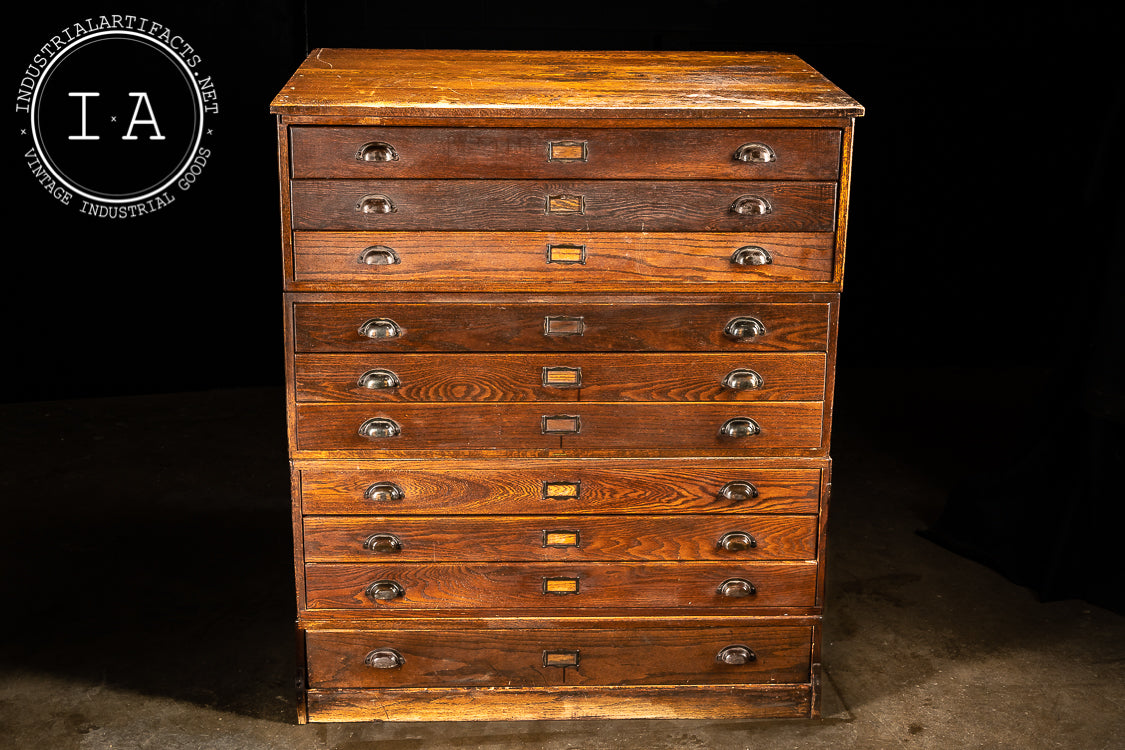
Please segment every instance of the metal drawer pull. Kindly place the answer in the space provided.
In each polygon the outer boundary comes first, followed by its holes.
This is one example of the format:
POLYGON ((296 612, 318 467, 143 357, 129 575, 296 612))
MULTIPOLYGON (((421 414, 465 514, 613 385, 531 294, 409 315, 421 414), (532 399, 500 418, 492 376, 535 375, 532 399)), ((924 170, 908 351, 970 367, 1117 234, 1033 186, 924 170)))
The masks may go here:
POLYGON ((747 143, 739 147, 734 154, 734 159, 741 162, 758 163, 768 163, 776 160, 776 155, 773 149, 769 145, 762 143, 747 143))
POLYGON ((579 434, 581 431, 581 419, 579 415, 543 415, 541 418, 541 434, 579 434))
POLYGON ((743 266, 759 266, 772 264, 773 260, 769 252, 762 247, 749 245, 737 249, 731 254, 730 261, 733 264, 743 266))
POLYGON ((731 418, 725 422, 720 429, 720 434, 724 437, 739 439, 758 435, 761 431, 759 424, 751 418, 747 417, 731 418))
POLYGON ((364 592, 365 596, 374 601, 388 601, 405 596, 405 589, 399 584, 393 580, 383 579, 374 582, 368 585, 364 592))
POLYGON ((357 263, 364 265, 392 265, 400 263, 399 257, 395 251, 389 247, 378 245, 365 248, 363 252, 357 257, 357 263))
POLYGON ((766 329, 762 321, 754 317, 748 316, 742 316, 731 319, 724 328, 724 334, 729 338, 736 340, 744 340, 753 339, 766 334, 766 329))
POLYGON ((373 339, 382 339, 397 338, 402 335, 402 329, 393 320, 385 318, 373 318, 365 321, 358 329, 359 334, 363 337, 373 339))
POLYGON ((745 216, 763 216, 772 212, 772 207, 769 201, 764 197, 753 195, 743 195, 736 199, 731 205, 729 210, 733 213, 745 216))
POLYGON ((742 665, 751 662, 756 661, 756 654, 750 649, 741 645, 731 645, 720 650, 716 656, 716 662, 731 665, 742 665))
POLYGON ((405 662, 404 656, 396 650, 390 648, 374 649, 366 655, 364 659, 364 664, 370 667, 381 669, 389 669, 402 667, 405 662))
POLYGON ((575 577, 559 577, 555 578, 543 578, 543 594, 558 595, 574 595, 579 593, 579 578, 575 577))
POLYGON ((377 502, 401 501, 405 496, 404 492, 397 484, 390 482, 378 482, 370 485, 364 492, 363 498, 377 502))
POLYGON ((722 535, 718 541, 717 547, 729 552, 736 552, 743 551, 756 547, 756 541, 750 534, 740 531, 731 531, 722 535))
POLYGON ((356 210, 366 214, 386 214, 398 211, 391 199, 385 195, 379 194, 372 194, 363 197, 356 205, 356 210))
POLYGON ((402 544, 400 539, 396 535, 385 533, 380 533, 369 536, 363 543, 363 548, 372 552, 384 554, 390 554, 402 552, 402 544))
POLYGON ((752 596, 756 594, 756 588, 753 583, 747 580, 739 578, 733 578, 725 581, 718 587, 717 592, 724 597, 739 598, 752 596))
POLYGON ((373 369, 367 371, 360 376, 358 383, 361 387, 371 390, 391 389, 399 387, 401 383, 397 375, 393 371, 382 369, 373 369))
POLYGON ((372 418, 363 422, 359 428, 358 432, 361 436, 372 439, 396 437, 401 433, 401 428, 397 423, 390 419, 378 418, 372 418))
POLYGON ((358 149, 355 156, 356 160, 368 162, 386 162, 400 159, 398 153, 391 144, 384 142, 374 141, 366 143, 358 149))
POLYGON ((558 529, 554 530, 542 530, 542 548, 576 548, 580 546, 580 532, 577 530, 567 530, 558 529))
POLYGON ((725 484, 720 490, 718 494, 721 497, 736 502, 742 502, 757 498, 759 493, 756 487, 749 482, 739 481, 732 481, 725 484))
POLYGON ((756 390, 761 388, 764 382, 762 376, 755 371, 743 368, 739 368, 731 371, 726 375, 721 384, 725 388, 733 390, 756 390))
POLYGON ((582 387, 582 372, 581 368, 576 368, 560 366, 556 367, 545 367, 541 368, 542 384, 544 387, 566 389, 582 387))

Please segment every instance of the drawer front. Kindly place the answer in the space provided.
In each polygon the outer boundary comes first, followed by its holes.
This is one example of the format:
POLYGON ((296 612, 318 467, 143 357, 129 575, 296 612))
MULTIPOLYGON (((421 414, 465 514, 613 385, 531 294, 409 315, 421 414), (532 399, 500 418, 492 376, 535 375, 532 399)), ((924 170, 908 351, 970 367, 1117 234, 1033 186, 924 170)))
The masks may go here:
POLYGON ((551 304, 451 303, 412 304, 373 302, 294 303, 294 345, 297 352, 619 351, 827 351, 830 306, 826 303, 665 304, 556 302, 551 304))
POLYGON ((752 560, 807 560, 816 558, 817 516, 682 515, 678 516, 621 516, 473 517, 447 518, 385 516, 311 516, 304 519, 304 553, 308 562, 425 562, 438 559, 444 562, 709 560, 726 562, 752 560))
POLYGON ((374 406, 362 404, 298 404, 296 411, 297 447, 302 450, 374 450, 401 451, 438 449, 453 450, 618 450, 622 449, 708 452, 715 455, 738 455, 770 449, 815 449, 821 445, 823 406, 821 402, 759 402, 751 404, 702 403, 692 404, 592 404, 566 404, 566 410, 548 409, 542 404, 399 404, 374 406))
POLYGON ((675 685, 809 682, 813 632, 810 626, 743 627, 586 629, 521 631, 501 630, 452 630, 309 631, 306 636, 309 682, 313 688, 482 686, 527 687, 566 685, 675 685))
POLYGON ((706 284, 776 281, 823 282, 832 281, 835 237, 831 232, 754 234, 750 233, 596 232, 407 232, 377 231, 371 232, 299 231, 293 235, 294 277, 297 282, 363 285, 390 285, 408 283, 435 288, 471 288, 484 283, 516 287, 545 284, 626 284, 633 288, 671 283, 706 284))
POLYGON ((402 514, 406 515, 563 514, 805 514, 818 512, 821 471, 816 468, 764 468, 728 460, 648 461, 620 461, 522 462, 484 466, 454 462, 381 461, 367 468, 341 469, 306 468, 300 471, 301 505, 306 514, 402 514))
POLYGON ((496 402, 519 401, 554 402, 597 401, 810 401, 823 400, 826 358, 823 353, 671 354, 437 354, 304 354, 295 356, 296 399, 301 402, 496 402))
POLYGON ((388 563, 345 564, 311 563, 305 565, 307 606, 311 609, 411 610, 544 609, 587 610, 591 608, 620 607, 714 609, 742 611, 778 607, 812 607, 815 603, 816 563, 812 561, 727 563, 678 561, 638 563, 388 563))
POLYGON ((679 178, 836 180, 840 170, 841 132, 837 129, 568 129, 379 127, 294 127, 289 130, 293 178, 456 178, 470 175, 497 178, 640 178, 663 179, 673 173, 679 178))
POLYGON ((836 184, 831 182, 731 181, 630 181, 612 180, 580 181, 480 180, 295 180, 291 183, 292 229, 383 230, 591 231, 828 232, 835 229, 836 184))

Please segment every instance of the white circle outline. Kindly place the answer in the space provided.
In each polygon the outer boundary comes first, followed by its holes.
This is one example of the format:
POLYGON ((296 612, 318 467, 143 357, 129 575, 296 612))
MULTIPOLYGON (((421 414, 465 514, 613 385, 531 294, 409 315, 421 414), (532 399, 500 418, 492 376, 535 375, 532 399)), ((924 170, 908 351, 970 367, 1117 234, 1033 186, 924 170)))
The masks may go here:
MULTIPOLYGON (((204 113, 202 96, 194 80, 194 74, 183 59, 171 49, 150 35, 135 31, 122 29, 114 29, 93 33, 75 42, 60 54, 52 58, 44 68, 40 77, 41 83, 35 87, 29 107, 29 127, 37 152, 46 157, 47 151, 42 147, 37 129, 39 92, 45 84, 52 66, 80 47, 101 37, 112 36, 131 36, 158 49, 180 66, 185 74, 197 104, 198 126, 193 144, 187 154, 193 154, 197 152, 202 139, 204 127, 204 113)), ((68 180, 61 176, 47 158, 39 160, 46 170, 59 182, 69 188, 75 193, 96 202, 112 204, 128 204, 146 200, 162 192, 179 179, 190 167, 193 162, 186 158, 182 168, 156 188, 143 195, 128 198, 116 199, 89 193, 72 185, 68 180)))

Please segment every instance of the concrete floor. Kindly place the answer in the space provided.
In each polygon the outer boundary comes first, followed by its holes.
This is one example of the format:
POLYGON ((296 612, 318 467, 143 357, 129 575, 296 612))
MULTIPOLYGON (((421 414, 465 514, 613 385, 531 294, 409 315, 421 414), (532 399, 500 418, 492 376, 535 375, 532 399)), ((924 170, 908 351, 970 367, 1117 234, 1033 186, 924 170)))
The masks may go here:
POLYGON ((0 748, 77 748, 379 750, 494 748, 693 750, 697 748, 1069 748, 1125 748, 1125 618, 1079 600, 1039 603, 1031 591, 918 535, 938 517, 953 480, 936 445, 904 427, 895 399, 910 397, 883 384, 876 393, 889 408, 861 418, 859 391, 838 400, 825 629, 825 718, 813 721, 629 721, 296 725, 290 687, 293 668, 293 611, 282 391, 257 389, 2 405, 5 519, 0 534, 5 634, 0 658, 0 748))

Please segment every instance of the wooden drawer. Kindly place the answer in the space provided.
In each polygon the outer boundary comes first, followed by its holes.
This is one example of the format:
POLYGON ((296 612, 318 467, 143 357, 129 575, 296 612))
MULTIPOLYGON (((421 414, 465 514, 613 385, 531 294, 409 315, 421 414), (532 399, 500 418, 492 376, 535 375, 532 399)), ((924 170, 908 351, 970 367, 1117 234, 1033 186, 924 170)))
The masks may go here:
POLYGON ((474 288, 484 284, 501 284, 515 288, 546 284, 589 285, 624 284, 634 289, 672 283, 705 285, 756 282, 826 282, 832 280, 835 238, 831 232, 754 234, 750 233, 598 232, 488 232, 298 231, 293 234, 294 281, 311 284, 347 284, 353 287, 411 284, 435 288, 474 288))
POLYGON ((526 687, 564 685, 682 685, 760 683, 800 683, 809 681, 812 626, 741 627, 536 630, 448 630, 309 631, 306 638, 310 686, 318 688, 480 686, 526 687))
POLYGON ((779 400, 812 401, 824 399, 825 357, 823 353, 669 354, 437 354, 304 354, 295 356, 296 399, 301 402, 467 402, 534 401, 542 402, 607 401, 764 401, 779 400))
POLYGON ((384 516, 308 516, 303 522, 305 559, 310 562, 425 562, 437 559, 446 562, 494 562, 551 560, 586 561, 707 560, 731 562, 749 560, 807 560, 816 558, 817 516, 680 515, 676 516, 633 516, 459 517, 447 518, 384 516))
POLYGON ((293 230, 393 230, 580 231, 829 232, 835 229, 836 182, 733 181, 511 180, 350 180, 317 179, 291 181, 293 230), (742 214, 735 210, 741 199, 752 200, 742 214))
POLYGON ((409 610, 540 609, 588 610, 594 608, 625 608, 754 610, 758 608, 811 607, 816 603, 816 565, 815 561, 722 563, 716 562, 579 563, 567 562, 481 563, 308 563, 305 567, 307 606, 311 609, 409 610), (750 585, 753 594, 733 596, 719 592, 725 584, 731 592, 745 593, 749 590, 739 581, 750 585))
POLYGON ((296 412, 297 448, 303 450, 409 451, 414 450, 585 450, 590 451, 641 450, 700 452, 716 455, 741 455, 775 449, 815 449, 821 445, 823 413, 822 402, 758 402, 751 404, 704 403, 688 404, 615 404, 582 402, 564 405, 562 412, 549 404, 464 404, 460 403, 368 405, 364 404, 297 404, 296 412), (743 435, 723 433, 724 429, 736 431, 744 426, 758 432, 743 435))
POLYGON ((416 304, 374 300, 361 302, 310 303, 297 302, 293 305, 294 349, 299 352, 611 351, 729 351, 826 351, 828 341, 829 303, 760 303, 722 304, 596 303, 564 301, 550 303, 452 302, 416 304), (374 334, 387 334, 379 339, 360 333, 365 327, 374 334), (765 333, 751 335, 759 325, 765 333), (747 336, 732 339, 739 331, 747 336))
POLYGON ((481 515, 486 514, 668 514, 672 513, 757 514, 805 514, 818 512, 821 477, 820 468, 765 468, 742 461, 722 460, 664 460, 524 461, 514 462, 416 461, 388 461, 355 464, 353 468, 302 468, 299 475, 300 501, 305 514, 481 515))
POLYGON ((841 131, 837 129, 585 129, 393 127, 294 127, 289 130, 293 178, 455 178, 486 175, 493 178, 638 178, 665 179, 672 173, 679 179, 701 178, 791 180, 836 180, 841 156, 841 131), (740 148, 753 144, 767 147, 743 151, 751 162, 735 158, 740 148))

